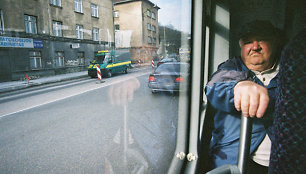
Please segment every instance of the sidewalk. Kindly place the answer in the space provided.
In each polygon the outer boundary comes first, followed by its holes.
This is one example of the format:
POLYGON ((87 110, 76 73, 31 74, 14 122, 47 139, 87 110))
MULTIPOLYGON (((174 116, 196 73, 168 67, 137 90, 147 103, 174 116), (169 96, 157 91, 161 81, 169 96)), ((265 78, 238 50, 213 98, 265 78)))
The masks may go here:
POLYGON ((37 79, 31 80, 29 80, 29 84, 27 81, 16 81, 4 82, 0 83, 0 93, 2 93, 17 90, 27 88, 32 86, 36 86, 44 84, 53 83, 63 81, 76 79, 86 77, 88 76, 87 71, 81 71, 83 72, 79 72, 64 74, 46 77, 42 77, 37 79))
MULTIPOLYGON (((79 72, 64 74, 46 77, 42 77, 37 79, 30 80, 28 84, 27 80, 23 81, 17 81, 3 82, 1 83, 0 81, 0 94, 3 93, 17 90, 22 89, 29 88, 27 87, 37 86, 45 84, 53 83, 63 81, 76 79, 88 77, 88 72, 86 71, 81 71, 83 72, 79 72)), ((136 64, 132 65, 132 68, 137 68, 150 65, 149 63, 145 63, 140 65, 136 64)))

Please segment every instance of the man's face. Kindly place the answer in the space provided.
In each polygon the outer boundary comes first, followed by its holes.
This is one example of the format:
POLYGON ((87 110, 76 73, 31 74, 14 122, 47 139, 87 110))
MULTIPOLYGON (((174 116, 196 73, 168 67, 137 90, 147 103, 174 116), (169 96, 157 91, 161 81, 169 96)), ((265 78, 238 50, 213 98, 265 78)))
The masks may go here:
POLYGON ((260 72, 268 69, 272 67, 274 63, 273 52, 273 47, 272 42, 267 40, 261 37, 253 36, 252 37, 248 37, 241 39, 240 40, 241 52, 241 56, 243 61, 247 67, 251 70, 260 71, 260 72))

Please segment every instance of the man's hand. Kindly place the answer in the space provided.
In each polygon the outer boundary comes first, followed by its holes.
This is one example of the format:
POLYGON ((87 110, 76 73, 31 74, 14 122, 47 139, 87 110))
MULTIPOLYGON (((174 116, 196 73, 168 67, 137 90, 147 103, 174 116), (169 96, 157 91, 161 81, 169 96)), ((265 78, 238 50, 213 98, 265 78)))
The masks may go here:
POLYGON ((125 81, 118 84, 111 85, 109 89, 108 94, 110 101, 112 105, 123 105, 123 106, 127 104, 127 102, 131 102, 132 101, 134 96, 134 92, 140 87, 140 83, 138 79, 134 77, 131 78, 126 80, 125 81))
POLYGON ((238 82, 234 88, 234 99, 235 107, 238 111, 242 111, 242 114, 246 117, 251 116, 249 117, 253 117, 255 116, 259 118, 261 118, 264 114, 268 106, 269 102, 268 90, 264 87, 257 84, 251 81, 240 81, 242 82, 238 82))

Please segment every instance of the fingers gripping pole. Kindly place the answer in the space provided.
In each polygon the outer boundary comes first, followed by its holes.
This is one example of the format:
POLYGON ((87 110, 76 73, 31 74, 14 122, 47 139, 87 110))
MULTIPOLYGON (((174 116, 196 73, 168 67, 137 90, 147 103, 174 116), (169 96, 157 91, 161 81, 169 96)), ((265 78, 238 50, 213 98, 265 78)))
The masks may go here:
POLYGON ((250 151, 250 147, 252 128, 252 124, 251 119, 246 117, 242 115, 241 117, 241 121, 240 140, 239 148, 238 163, 238 167, 241 173, 242 174, 246 174, 247 170, 248 159, 249 157, 250 151))

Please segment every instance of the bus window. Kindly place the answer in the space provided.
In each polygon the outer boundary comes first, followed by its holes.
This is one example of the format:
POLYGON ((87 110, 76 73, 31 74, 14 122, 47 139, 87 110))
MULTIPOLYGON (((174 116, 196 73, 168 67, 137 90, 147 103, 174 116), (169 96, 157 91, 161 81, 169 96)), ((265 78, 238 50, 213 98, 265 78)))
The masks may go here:
POLYGON ((177 131, 187 131, 186 126, 180 127, 178 122, 187 122, 189 86, 189 70, 191 43, 191 0, 164 1, 154 0, 129 1, 123 0, 76 0, 72 1, 54 0, 41 1, 23 0, 19 3, 8 0, 1 0, 0 5, 0 117, 0 128, 5 131, 0 132, 0 173, 147 173, 157 174, 168 172, 173 159, 179 151, 185 151, 185 147, 176 148, 178 139, 186 144, 184 137, 178 136, 177 131), (156 82, 164 85, 160 91, 153 93, 149 85, 150 74, 154 72, 159 59, 177 57, 175 72, 160 72, 165 75, 156 82), (79 52, 82 52, 82 63, 79 63, 79 52), (175 90, 168 87, 176 84, 175 90))

